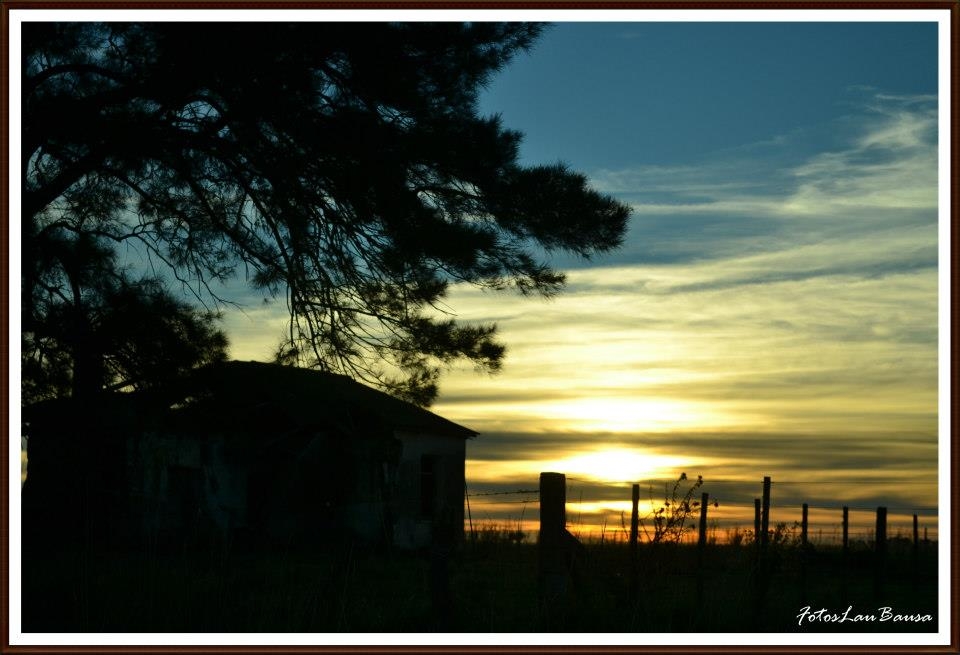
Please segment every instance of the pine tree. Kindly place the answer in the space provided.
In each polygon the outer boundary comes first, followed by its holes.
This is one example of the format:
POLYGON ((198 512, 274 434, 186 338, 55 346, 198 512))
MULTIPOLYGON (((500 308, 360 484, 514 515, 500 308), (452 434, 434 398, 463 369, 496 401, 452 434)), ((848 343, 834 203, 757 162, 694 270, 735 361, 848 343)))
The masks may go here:
MULTIPOLYGON (((223 302, 217 283, 243 274, 260 293, 285 300, 290 316, 288 336, 277 352, 279 360, 345 373, 423 405, 434 399, 442 366, 463 358, 486 370, 498 370, 506 348, 496 340, 496 325, 463 325, 439 308, 452 283, 550 296, 563 288, 564 276, 546 263, 549 252, 561 251, 589 257, 619 246, 629 213, 627 206, 590 190, 584 177, 561 164, 527 167, 518 164, 519 133, 505 128, 498 117, 478 115, 478 90, 515 55, 531 47, 541 30, 539 25, 491 23, 229 23, 30 23, 23 25, 23 310, 25 334, 48 321, 44 295, 67 282, 62 263, 50 255, 64 238, 108 250, 133 243, 150 263, 198 292, 198 300, 223 302)), ((127 294, 149 294, 151 284, 125 286, 127 294)))

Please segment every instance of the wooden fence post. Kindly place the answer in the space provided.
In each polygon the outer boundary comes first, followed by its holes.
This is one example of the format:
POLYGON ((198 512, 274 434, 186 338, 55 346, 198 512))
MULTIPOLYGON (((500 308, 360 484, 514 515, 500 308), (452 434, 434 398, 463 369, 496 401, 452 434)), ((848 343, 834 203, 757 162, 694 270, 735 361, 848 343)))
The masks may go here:
POLYGON ((912 578, 914 586, 916 586, 919 572, 919 534, 918 515, 914 513, 912 517, 913 521, 912 562, 912 566, 913 574, 912 578))
POLYGON ((565 474, 545 472, 540 474, 540 542, 549 545, 560 540, 562 532, 565 528, 566 520, 565 505, 566 491, 565 474))
POLYGON ((707 516, 709 500, 709 493, 703 492, 701 498, 700 514, 699 525, 696 585, 697 607, 703 607, 703 595, 705 568, 704 562, 707 539, 707 516))
POLYGON ((801 534, 801 545, 805 548, 808 544, 808 504, 803 502, 802 507, 801 534))
POLYGON ((849 543, 849 507, 845 506, 842 509, 842 551, 845 557, 847 555, 849 543))
POLYGON ((771 478, 766 475, 763 479, 762 510, 761 515, 761 545, 766 546, 768 542, 769 521, 770 509, 770 500, 771 478))
POLYGON ((886 550, 887 522, 887 508, 882 506, 877 508, 876 515, 875 545, 877 553, 882 553, 886 550))
POLYGON ((708 493, 702 493, 700 518, 699 523, 699 528, 698 545, 701 549, 706 546, 707 516, 707 511, 709 495, 708 493))
POLYGON ((549 606, 563 596, 567 587, 567 574, 563 554, 563 535, 566 523, 565 505, 566 489, 565 474, 542 471, 540 475, 540 523, 538 547, 540 588, 541 600, 548 605, 544 608, 549 611, 549 606))
POLYGON ((754 543, 760 543, 761 519, 761 498, 755 498, 754 501, 755 506, 754 523, 754 543))
POLYGON ((466 480, 464 482, 465 501, 466 503, 467 514, 469 525, 470 538, 470 542, 473 543, 476 541, 476 534, 474 530, 474 526, 472 520, 472 513, 470 504, 468 488, 466 480))
POLYGON ((808 545, 808 504, 803 502, 802 507, 801 530, 800 574, 800 598, 801 604, 806 604, 807 600, 807 567, 808 545))
POLYGON ((766 475, 763 479, 763 488, 762 499, 755 504, 755 509, 760 506, 759 519, 755 527, 758 528, 759 540, 756 552, 756 563, 754 571, 754 614, 756 618, 756 624, 761 627, 765 626, 767 621, 767 609, 766 604, 767 590, 769 582, 768 577, 769 564, 767 555, 767 548, 769 527, 770 495, 771 478, 766 475))
POLYGON ((631 523, 629 548, 630 560, 630 598, 636 602, 639 595, 639 564, 638 560, 639 514, 638 508, 639 496, 639 484, 632 484, 632 501, 631 523))
POLYGON ((878 599, 883 598, 885 583, 885 564, 887 544, 887 507, 879 506, 876 512, 875 547, 875 594, 878 599))
POLYGON ((848 591, 847 571, 849 538, 849 506, 843 506, 842 511, 842 541, 841 560, 840 585, 841 589, 840 594, 841 600, 841 604, 847 603, 848 591))

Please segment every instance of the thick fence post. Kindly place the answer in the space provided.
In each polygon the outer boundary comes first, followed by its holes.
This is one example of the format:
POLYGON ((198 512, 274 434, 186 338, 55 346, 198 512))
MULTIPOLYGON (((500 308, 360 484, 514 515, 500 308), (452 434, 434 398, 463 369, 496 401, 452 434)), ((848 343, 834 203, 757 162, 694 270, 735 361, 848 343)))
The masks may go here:
POLYGON ((566 522, 565 504, 566 490, 565 475, 560 473, 548 473, 541 473, 540 480, 540 530, 539 535, 540 543, 549 546, 559 544, 566 522))
POLYGON ((882 553, 886 550, 887 522, 887 507, 877 507, 876 516, 875 545, 877 553, 882 553))
POLYGON ((566 493, 565 475, 560 473, 544 472, 540 476, 540 523, 538 547, 540 587, 541 599, 546 605, 545 609, 549 612, 549 606, 563 596, 567 587, 567 574, 563 554, 563 535, 566 523, 565 503, 566 493))
POLYGON ((885 576, 887 540, 887 508, 882 506, 877 508, 876 515, 875 544, 875 594, 879 601, 883 596, 885 585, 885 576))

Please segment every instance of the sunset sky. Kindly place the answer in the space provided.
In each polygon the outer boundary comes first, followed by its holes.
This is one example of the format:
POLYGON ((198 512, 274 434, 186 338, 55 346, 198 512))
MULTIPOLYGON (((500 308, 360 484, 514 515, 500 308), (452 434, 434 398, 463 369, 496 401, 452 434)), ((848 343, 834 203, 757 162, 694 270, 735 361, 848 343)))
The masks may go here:
MULTIPOLYGON (((496 322, 509 350, 502 373, 492 376, 458 369, 445 376, 434 411, 482 433, 468 445, 467 481, 472 494, 535 489, 540 470, 568 473, 568 519, 586 531, 604 523, 619 531, 621 510, 629 511, 630 483, 641 482, 643 500, 681 472, 704 476, 720 526, 752 525, 753 503, 765 474, 774 480, 772 523, 799 520, 801 502, 811 504, 811 531, 837 532, 841 505, 850 505, 856 525, 865 530, 877 505, 888 505, 896 532, 913 512, 936 535, 938 394, 938 39, 936 23, 559 23, 491 82, 482 99, 483 113, 502 113, 505 125, 525 133, 521 159, 528 164, 564 162, 587 175, 595 188, 631 204, 633 213, 624 248, 596 261, 553 260, 570 275, 566 293, 548 301, 458 287, 447 302, 461 321, 496 322)), ((235 359, 268 359, 285 318, 276 308, 253 304, 226 319, 235 359)), ((536 521, 535 494, 472 497, 472 516, 485 521, 536 521)))

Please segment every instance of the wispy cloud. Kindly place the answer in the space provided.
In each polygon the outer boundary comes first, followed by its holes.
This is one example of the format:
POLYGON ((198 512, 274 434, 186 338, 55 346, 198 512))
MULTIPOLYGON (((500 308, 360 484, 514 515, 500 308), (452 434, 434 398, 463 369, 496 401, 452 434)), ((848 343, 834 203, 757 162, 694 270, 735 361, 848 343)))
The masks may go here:
POLYGON ((894 242, 901 236, 895 231, 924 225, 935 233, 937 196, 937 120, 935 98, 928 96, 897 96, 875 93, 857 115, 845 117, 834 125, 836 146, 818 153, 808 153, 804 143, 813 137, 802 131, 748 147, 709 155, 694 164, 679 166, 644 166, 621 170, 597 170, 591 179, 600 189, 620 196, 630 203, 636 215, 622 259, 664 263, 728 257, 748 252, 770 252, 802 244, 819 244, 852 236, 894 242))

